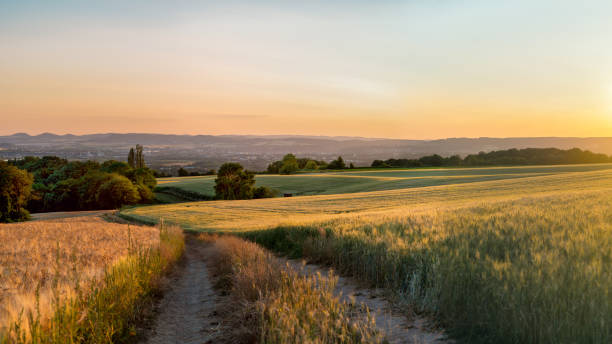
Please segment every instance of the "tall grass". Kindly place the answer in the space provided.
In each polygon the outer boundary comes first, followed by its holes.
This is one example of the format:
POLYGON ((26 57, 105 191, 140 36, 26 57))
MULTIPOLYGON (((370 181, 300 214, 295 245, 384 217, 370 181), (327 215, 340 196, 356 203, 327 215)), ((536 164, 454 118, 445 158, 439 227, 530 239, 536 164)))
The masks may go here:
POLYGON ((452 209, 433 209, 428 212, 413 213, 406 209, 384 217, 355 215, 313 225, 281 226, 271 230, 247 232, 243 236, 275 250, 333 265, 342 272, 351 274, 376 286, 390 289, 409 307, 432 314, 456 336, 470 342, 523 343, 612 343, 612 193, 607 191, 572 191, 551 195, 536 195, 516 200, 452 209))
MULTIPOLYGON (((51 284, 47 287, 52 297, 48 305, 48 318, 40 307, 40 288, 36 290, 36 304, 34 309, 24 312, 8 326, 4 334, 0 334, 0 343, 102 343, 125 342, 136 335, 135 326, 145 310, 150 306, 151 298, 157 289, 159 280, 171 264, 180 257, 184 248, 183 234, 180 228, 160 225, 159 230, 158 246, 139 246, 133 244, 131 235, 128 236, 128 254, 106 268, 101 277, 94 278, 83 284, 80 280, 81 276, 75 268, 72 278, 72 288, 68 287, 64 277, 60 285, 61 270, 58 265, 51 284)), ((59 254, 57 260, 59 266, 59 254)))
POLYGON ((218 286, 231 290, 231 296, 238 306, 231 315, 237 323, 235 328, 242 326, 240 333, 232 338, 236 342, 283 343, 381 343, 384 335, 377 331, 373 317, 368 316, 364 319, 350 319, 351 305, 340 301, 334 294, 334 288, 338 278, 300 275, 287 265, 283 265, 274 257, 256 245, 237 238, 224 236, 215 241, 216 255, 214 265, 218 279, 218 286))

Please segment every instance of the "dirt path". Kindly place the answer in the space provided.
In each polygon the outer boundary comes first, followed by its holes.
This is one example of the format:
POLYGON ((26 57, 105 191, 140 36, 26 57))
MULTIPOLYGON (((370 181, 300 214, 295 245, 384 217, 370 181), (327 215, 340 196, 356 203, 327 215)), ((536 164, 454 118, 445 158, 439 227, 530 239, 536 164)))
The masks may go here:
MULTIPOLYGON (((151 344, 174 343, 214 343, 224 341, 221 320, 216 311, 216 307, 222 300, 213 289, 206 262, 214 250, 212 245, 204 243, 188 235, 186 239, 185 261, 171 274, 168 289, 156 307, 156 319, 146 334, 143 343, 151 344)), ((445 337, 444 332, 432 330, 427 319, 416 317, 410 319, 395 309, 391 303, 382 296, 382 291, 363 287, 356 281, 350 278, 338 277, 337 291, 344 301, 366 305, 375 318, 377 326, 386 333, 389 343, 397 344, 410 343, 454 343, 445 337)), ((309 263, 302 267, 302 262, 297 260, 289 260, 290 265, 300 273, 311 274, 321 273, 324 277, 329 274, 330 269, 309 263)), ((355 317, 365 316, 363 312, 356 308, 355 317)))
POLYGON ((211 252, 211 246, 198 241, 190 236, 186 236, 186 247, 183 265, 176 270, 171 277, 169 288, 156 308, 157 316, 152 327, 147 333, 145 343, 153 344, 176 343, 192 344, 199 343, 215 343, 221 335, 219 320, 216 315, 215 308, 218 298, 213 290, 206 262, 208 256, 211 252))
MULTIPOLYGON (((401 344, 408 343, 412 344, 439 343, 454 343, 454 341, 447 339, 443 332, 432 329, 428 319, 415 316, 409 319, 406 315, 400 313, 387 299, 383 297, 383 291, 375 289, 360 287, 358 282, 351 278, 342 277, 335 274, 338 278, 338 282, 336 288, 337 293, 341 295, 341 299, 347 302, 351 302, 351 298, 356 304, 361 304, 366 305, 375 319, 377 327, 384 331, 387 335, 387 340, 393 344, 401 344)), ((324 276, 328 276, 331 269, 313 264, 305 264, 300 260, 291 260, 290 263, 294 269, 303 273, 312 274, 319 273, 324 276)))

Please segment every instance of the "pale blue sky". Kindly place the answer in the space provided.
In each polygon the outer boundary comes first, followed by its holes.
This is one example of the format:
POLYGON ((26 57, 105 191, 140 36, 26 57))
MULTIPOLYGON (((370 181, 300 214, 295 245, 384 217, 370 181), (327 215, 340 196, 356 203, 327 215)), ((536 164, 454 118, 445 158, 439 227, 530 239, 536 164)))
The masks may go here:
POLYGON ((604 1, 278 1, 249 2, 151 1, 0 1, 0 118, 11 120, 0 131, 0 135, 22 130, 34 133, 44 131, 64 132, 137 131, 226 134, 309 134, 379 136, 410 138, 433 138, 455 136, 611 136, 612 121, 612 2, 604 1), (121 128, 114 123, 117 118, 124 119, 121 128), (155 119, 143 127, 143 119, 155 119))

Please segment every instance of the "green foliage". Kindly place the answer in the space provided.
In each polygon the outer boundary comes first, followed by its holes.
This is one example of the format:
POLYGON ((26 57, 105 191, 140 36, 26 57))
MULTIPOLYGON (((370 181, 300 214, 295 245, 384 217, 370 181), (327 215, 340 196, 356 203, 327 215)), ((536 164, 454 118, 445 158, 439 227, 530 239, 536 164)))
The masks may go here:
POLYGON ((253 198, 253 185, 255 184, 254 173, 243 169, 243 166, 237 163, 225 163, 219 169, 215 183, 215 192, 216 198, 221 199, 228 200, 249 199, 253 198))
POLYGON ((37 212, 106 209, 119 207, 139 202, 146 203, 151 203, 155 199, 152 190, 157 183, 153 171, 147 168, 132 168, 128 163, 110 160, 100 164, 93 161, 69 161, 55 157, 36 158, 32 156, 15 162, 16 166, 31 172, 34 176, 33 193, 26 207, 31 211, 37 212))
MULTIPOLYGON (((139 190, 127 177, 116 174, 109 174, 111 175, 105 176, 107 180, 98 188, 95 199, 98 206, 104 209, 112 209, 119 208, 124 205, 130 205, 139 202, 141 199, 139 190)), ((147 188, 142 185, 136 184, 143 190, 147 190, 150 194, 147 198, 152 199, 152 192, 147 188)), ((143 192, 146 196, 146 191, 142 191, 143 192)))
POLYGON ((280 174, 290 174, 295 173, 298 169, 298 162, 296 158, 293 154, 289 154, 285 155, 282 161, 282 165, 279 171, 280 174))
POLYGON ((177 173, 179 177, 182 177, 189 176, 189 172, 184 168, 182 167, 178 169, 177 173))
POLYGON ((487 153, 483 152, 466 156, 463 160, 459 155, 455 155, 445 158, 436 154, 422 157, 418 159, 402 159, 374 160, 370 166, 375 167, 429 167, 452 166, 493 166, 516 165, 547 165, 570 164, 603 163, 612 162, 612 158, 604 154, 596 154, 589 151, 583 151, 577 148, 566 150, 562 150, 554 148, 541 149, 537 148, 528 148, 524 149, 514 149, 494 151, 487 153))
POLYGON ((33 180, 32 175, 26 171, 21 170, 0 160, 0 222, 9 222, 25 220, 29 218, 29 213, 25 208, 27 202, 30 196, 33 180))
POLYGON ((297 158, 291 153, 284 156, 282 160, 276 161, 268 165, 267 169, 267 173, 272 174, 290 174, 294 173, 299 170, 315 170, 321 167, 324 168, 328 164, 324 161, 319 161, 313 160, 309 158, 297 158))
POLYGON ((304 165, 304 169, 309 170, 317 170, 319 168, 316 162, 312 160, 308 160, 308 162, 304 165))
POLYGON ((133 148, 130 148, 130 150, 128 156, 128 164, 131 168, 135 168, 135 153, 133 148))
POLYGON ((253 198, 257 199, 266 198, 272 198, 277 196, 278 192, 265 186, 261 186, 253 189, 253 198))
POLYGON ((340 156, 335 160, 334 160, 327 165, 327 169, 339 170, 340 169, 346 169, 346 165, 342 157, 340 156))

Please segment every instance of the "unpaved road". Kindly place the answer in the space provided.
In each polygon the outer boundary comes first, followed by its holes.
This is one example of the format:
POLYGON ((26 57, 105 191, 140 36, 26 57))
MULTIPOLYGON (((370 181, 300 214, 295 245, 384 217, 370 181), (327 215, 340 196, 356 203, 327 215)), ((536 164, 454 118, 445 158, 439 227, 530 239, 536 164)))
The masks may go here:
MULTIPOLYGON (((214 249, 211 244, 204 243, 187 234, 185 256, 183 261, 170 278, 169 287, 156 308, 157 316, 151 328, 146 331, 144 343, 151 344, 174 343, 183 343, 187 344, 224 342, 221 320, 216 313, 217 306, 222 300, 213 289, 207 263, 214 249)), ((365 304, 374 316, 378 327, 385 332, 390 343, 398 344, 402 343, 453 343, 447 340, 442 332, 430 329, 426 319, 416 317, 410 319, 393 309, 392 304, 382 297, 380 291, 360 287, 357 282, 349 278, 339 276, 336 291, 347 303, 352 299, 358 304, 365 304)), ((288 263, 300 273, 311 274, 321 273, 325 277, 331 269, 309 264, 302 267, 302 261, 293 260, 288 263)), ((353 315, 360 318, 363 313, 353 315)))
POLYGON ((215 309, 218 298, 212 287, 206 262, 212 250, 211 245, 205 244, 187 234, 184 260, 170 278, 169 289, 156 307, 157 315, 152 327, 146 335, 145 343, 156 344, 166 344, 175 343, 188 344, 215 343, 221 335, 219 320, 216 316, 215 309))

